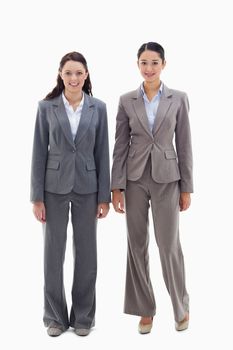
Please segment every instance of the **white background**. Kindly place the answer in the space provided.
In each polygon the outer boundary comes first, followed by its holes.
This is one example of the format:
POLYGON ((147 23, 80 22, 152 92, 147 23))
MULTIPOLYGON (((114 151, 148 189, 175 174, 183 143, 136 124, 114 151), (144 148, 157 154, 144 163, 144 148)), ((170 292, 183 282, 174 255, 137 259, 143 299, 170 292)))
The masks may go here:
MULTIPOLYGON (((0 247, 1 287, 0 309, 1 331, 0 343, 2 349, 12 349, 16 347, 27 349, 91 349, 95 348, 114 349, 130 347, 135 349, 148 348, 163 349, 232 348, 231 325, 233 288, 232 283, 232 172, 231 168, 232 158, 232 35, 230 1, 201 0, 197 1, 178 0, 174 1, 112 1, 108 0, 90 1, 67 0, 63 1, 12 1, 8 0, 0 9, 1 61, 0 69, 1 95, 1 134, 0 141, 1 163, 1 243, 0 247), (163 45, 166 53, 167 65, 162 77, 167 86, 186 91, 190 101, 190 119, 192 130, 194 158, 195 193, 192 197, 192 207, 186 212, 181 214, 181 238, 186 264, 187 286, 191 299, 190 327, 187 332, 175 333, 171 303, 163 282, 158 253, 152 229, 150 251, 151 276, 157 302, 157 312, 152 333, 144 337, 137 333, 138 318, 123 314, 124 283, 126 259, 126 237, 125 218, 111 211, 108 217, 98 224, 98 269, 96 327, 87 338, 80 338, 70 331, 56 339, 48 337, 42 323, 43 305, 43 243, 41 227, 33 218, 29 198, 31 148, 37 103, 54 87, 59 61, 64 54, 73 50, 83 53, 88 62, 94 95, 107 103, 111 154, 114 142, 115 118, 119 96, 123 93, 137 88, 141 80, 136 64, 136 53, 141 44, 150 41, 157 41, 163 45)), ((72 232, 69 226, 65 272, 67 300, 70 307, 70 292, 72 276, 72 232)))

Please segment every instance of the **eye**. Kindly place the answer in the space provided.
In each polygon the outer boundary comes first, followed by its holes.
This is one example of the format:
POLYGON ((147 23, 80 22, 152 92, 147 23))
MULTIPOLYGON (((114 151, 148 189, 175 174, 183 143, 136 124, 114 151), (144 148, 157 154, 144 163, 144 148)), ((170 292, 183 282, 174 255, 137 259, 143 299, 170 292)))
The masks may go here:
POLYGON ((158 62, 156 61, 152 63, 154 64, 152 65, 158 65, 158 62))
POLYGON ((67 71, 64 73, 66 76, 70 76, 71 74, 71 72, 67 71))

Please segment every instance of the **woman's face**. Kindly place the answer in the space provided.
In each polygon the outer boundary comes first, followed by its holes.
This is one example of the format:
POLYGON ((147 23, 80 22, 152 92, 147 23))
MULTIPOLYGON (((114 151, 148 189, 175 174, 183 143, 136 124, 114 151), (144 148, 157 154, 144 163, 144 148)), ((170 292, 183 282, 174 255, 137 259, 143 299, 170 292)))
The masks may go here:
POLYGON ((82 90, 82 88, 88 75, 88 73, 85 68, 83 64, 79 62, 70 60, 65 63, 61 71, 60 72, 60 76, 63 81, 65 88, 65 90, 71 93, 75 93, 83 91, 82 90))
POLYGON ((155 81, 159 80, 160 76, 161 73, 166 64, 166 61, 162 62, 162 60, 158 52, 147 50, 140 55, 138 62, 138 66, 141 74, 145 81, 145 82, 149 82, 151 83, 155 81))

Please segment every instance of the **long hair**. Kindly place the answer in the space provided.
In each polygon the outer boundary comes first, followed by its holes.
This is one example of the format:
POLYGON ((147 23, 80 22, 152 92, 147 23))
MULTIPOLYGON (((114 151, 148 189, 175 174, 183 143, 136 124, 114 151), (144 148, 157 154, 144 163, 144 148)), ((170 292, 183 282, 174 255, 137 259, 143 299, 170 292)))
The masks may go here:
MULTIPOLYGON (((82 89, 87 94, 92 96, 92 86, 90 78, 90 74, 89 74, 86 60, 82 54, 77 52, 70 52, 63 56, 60 62, 59 69, 60 73, 62 69, 67 61, 74 61, 82 63, 85 69, 88 74, 82 89)), ((62 79, 61 78, 59 73, 58 72, 57 80, 57 84, 50 93, 48 93, 44 99, 45 100, 49 100, 60 95, 64 89, 64 84, 62 79)))

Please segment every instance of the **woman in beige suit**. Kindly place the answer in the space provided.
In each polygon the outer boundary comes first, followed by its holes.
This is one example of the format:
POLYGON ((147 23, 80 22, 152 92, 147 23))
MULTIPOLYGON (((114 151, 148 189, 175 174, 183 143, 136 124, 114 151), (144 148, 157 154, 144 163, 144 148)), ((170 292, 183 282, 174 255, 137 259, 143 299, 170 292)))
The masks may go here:
POLYGON ((126 207, 128 239, 127 269, 125 299, 125 313, 141 316, 138 329, 141 334, 149 333, 152 329, 153 319, 156 312, 156 305, 149 273, 149 267, 148 244, 149 240, 148 229, 148 210, 151 205, 156 240, 159 250, 164 280, 173 305, 176 330, 180 331, 188 328, 189 316, 189 297, 186 289, 183 256, 179 236, 179 211, 183 211, 189 208, 191 200, 190 194, 193 190, 192 177, 192 157, 191 140, 188 113, 189 107, 187 95, 181 91, 170 89, 160 80, 160 75, 166 64, 164 50, 160 43, 150 42, 140 46, 138 53, 138 68, 144 80, 139 88, 123 95, 120 99, 117 117, 115 144, 113 155, 112 182, 112 202, 116 212, 123 213, 126 207))

